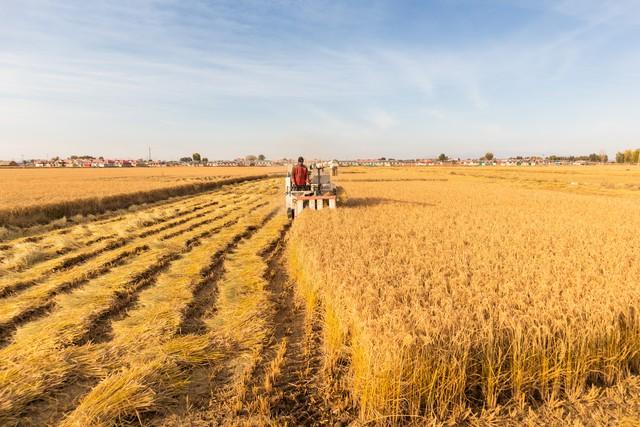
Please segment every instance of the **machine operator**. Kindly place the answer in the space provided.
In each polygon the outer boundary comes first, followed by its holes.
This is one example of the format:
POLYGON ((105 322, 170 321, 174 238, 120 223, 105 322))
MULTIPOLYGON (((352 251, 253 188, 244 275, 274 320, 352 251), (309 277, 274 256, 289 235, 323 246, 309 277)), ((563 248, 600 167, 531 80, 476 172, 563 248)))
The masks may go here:
POLYGON ((300 191, 309 189, 310 180, 309 173, 307 168, 304 164, 304 159, 300 156, 298 159, 298 163, 293 167, 292 174, 292 178, 294 190, 300 191))

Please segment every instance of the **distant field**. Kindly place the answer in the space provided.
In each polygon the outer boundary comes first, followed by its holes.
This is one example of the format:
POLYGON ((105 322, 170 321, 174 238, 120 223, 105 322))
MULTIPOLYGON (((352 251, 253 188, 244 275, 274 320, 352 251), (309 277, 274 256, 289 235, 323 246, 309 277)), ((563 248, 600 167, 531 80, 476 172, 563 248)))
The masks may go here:
POLYGON ((215 168, 171 167, 169 168, 125 168, 91 169, 62 168, 48 169, 0 169, 0 206, 14 208, 92 197, 103 197, 119 194, 151 190, 185 184, 205 182, 234 177, 266 174, 272 172, 280 172, 282 168, 243 167, 215 168))
POLYGON ((130 204, 159 200, 174 195, 193 193, 189 187, 207 186, 216 181, 241 177, 262 175, 282 171, 280 167, 268 168, 256 167, 203 168, 179 167, 168 168, 124 168, 102 169, 0 169, 0 225, 18 225, 22 226, 45 222, 65 216, 98 212, 105 209, 125 207, 130 204), (182 187, 183 192, 174 194, 165 190, 182 187))
POLYGON ((342 168, 339 180, 343 182, 357 181, 394 180, 419 180, 431 177, 444 178, 456 176, 470 183, 483 182, 514 184, 528 188, 556 190, 576 193, 627 196, 640 195, 640 166, 632 165, 601 165, 596 166, 532 166, 496 167, 427 167, 405 168, 390 167, 382 168, 342 168))

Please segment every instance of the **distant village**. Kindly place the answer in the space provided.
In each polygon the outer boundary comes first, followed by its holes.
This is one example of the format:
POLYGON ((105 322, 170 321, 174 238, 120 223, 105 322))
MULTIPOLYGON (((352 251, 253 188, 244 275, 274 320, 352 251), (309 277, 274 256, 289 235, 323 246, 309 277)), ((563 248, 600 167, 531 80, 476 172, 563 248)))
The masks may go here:
MULTIPOLYGON (((0 161, 0 167, 49 168, 122 168, 145 167, 175 167, 179 166, 196 167, 259 167, 282 166, 294 163, 293 159, 268 160, 264 155, 255 156, 251 155, 231 160, 211 160, 195 152, 191 157, 183 157, 177 160, 125 159, 113 159, 101 157, 85 156, 72 156, 64 158, 55 157, 51 159, 32 159, 20 161, 0 161)), ((341 167, 348 167, 367 166, 371 167, 390 166, 416 166, 414 167, 452 165, 461 166, 525 166, 548 165, 584 165, 606 163, 610 162, 606 154, 593 154, 586 156, 570 156, 566 157, 554 156, 541 157, 537 156, 520 156, 504 158, 495 158, 491 152, 480 158, 450 158, 443 153, 435 158, 402 159, 386 158, 343 160, 333 159, 341 167)), ((310 159, 306 162, 310 164, 322 160, 310 159)))
POLYGON ((0 161, 0 166, 28 167, 29 168, 122 168, 145 167, 174 167, 178 166, 201 167, 218 167, 251 166, 262 167, 267 166, 282 165, 286 164, 286 160, 275 161, 248 157, 231 160, 210 160, 196 156, 197 160, 190 157, 186 157, 175 161, 169 160, 133 159, 111 159, 102 157, 84 156, 71 156, 67 158, 55 157, 51 159, 33 159, 21 161, 0 161))

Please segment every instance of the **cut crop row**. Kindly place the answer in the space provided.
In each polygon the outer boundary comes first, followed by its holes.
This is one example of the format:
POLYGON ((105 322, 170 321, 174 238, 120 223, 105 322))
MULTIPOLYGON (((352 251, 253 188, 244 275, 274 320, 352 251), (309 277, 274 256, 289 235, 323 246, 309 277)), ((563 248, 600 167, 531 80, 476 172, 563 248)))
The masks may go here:
MULTIPOLYGON (((0 351, 0 421, 15 420, 25 405, 37 398, 45 391, 59 386, 69 379, 69 373, 76 366, 80 371, 89 370, 94 375, 100 375, 100 369, 94 370, 102 365, 73 344, 87 335, 93 324, 102 314, 114 310, 114 305, 122 301, 122 296, 135 294, 161 271, 160 267, 166 267, 189 251, 203 238, 207 238, 238 221, 225 218, 198 229, 189 231, 162 243, 102 276, 90 281, 87 285, 69 294, 60 294, 55 297, 55 307, 48 316, 18 328, 12 343, 0 351)), ((257 207, 246 206, 239 216, 245 215, 257 207)))
MULTIPOLYGON (((144 227, 142 232, 137 232, 139 227, 130 226, 115 233, 110 233, 111 238, 100 240, 92 244, 84 245, 77 245, 72 242, 73 248, 67 251, 61 256, 52 256, 47 259, 33 265, 27 271, 14 272, 8 271, 0 282, 0 294, 6 294, 8 290, 15 289, 21 283, 27 283, 51 272, 68 268, 107 250, 115 249, 137 238, 153 234, 175 226, 195 218, 203 217, 209 210, 204 210, 192 215, 180 215, 166 219, 176 219, 156 227, 148 226, 144 227)), ((25 250, 37 252, 41 250, 37 247, 21 246, 25 250)), ((215 205, 226 199, 222 198, 210 203, 215 205)), ((69 238, 65 238, 63 242, 67 242, 69 238)))
POLYGON ((260 188, 266 182, 252 183, 247 184, 239 184, 236 192, 224 191, 219 191, 185 200, 181 200, 123 215, 112 221, 103 221, 80 225, 56 232, 52 232, 44 235, 15 240, 3 246, 8 249, 2 252, 2 262, 0 268, 9 271, 21 271, 47 260, 78 250, 82 251, 103 241, 103 245, 116 244, 124 238, 128 238, 132 232, 142 227, 147 227, 167 222, 205 209, 214 205, 227 196, 232 196, 244 192, 250 194, 252 189, 260 188))
POLYGON ((181 218, 175 221, 146 229, 137 233, 133 233, 128 237, 110 242, 103 242, 93 247, 85 248, 75 253, 39 264, 31 269, 20 273, 8 274, 0 280, 0 295, 6 296, 11 292, 26 288, 44 279, 53 273, 70 269, 94 257, 119 248, 121 252, 125 252, 129 243, 136 243, 139 239, 143 239, 175 227, 184 226, 175 231, 176 235, 187 229, 198 220, 202 221, 201 218, 216 212, 228 203, 239 203, 245 201, 247 196, 231 198, 224 197, 216 201, 222 205, 215 205, 210 208, 196 214, 181 218))
POLYGON ((183 230, 188 230, 190 225, 201 221, 203 216, 221 211, 221 206, 217 207, 196 216, 187 218, 187 221, 178 221, 158 227, 149 229, 125 239, 121 239, 112 243, 101 245, 99 249, 92 248, 55 260, 43 263, 26 272, 10 274, 0 280, 0 292, 5 297, 35 285, 53 277, 63 275, 68 271, 77 272, 82 268, 82 264, 101 265, 101 261, 112 259, 112 254, 119 254, 139 245, 141 241, 149 240, 149 237, 166 230, 177 227, 178 234, 183 230))
POLYGON ((161 236, 148 236, 121 247, 116 251, 108 252, 80 266, 50 275, 48 279, 39 284, 7 298, 0 299, 0 331, 18 320, 27 318, 29 312, 37 312, 47 305, 56 294, 76 288, 120 265, 136 262, 127 258, 134 258, 144 252, 164 241, 170 242, 170 239, 186 233, 191 233, 209 224, 219 225, 235 220, 240 217, 245 209, 250 208, 261 202, 255 197, 239 205, 233 204, 211 211, 208 216, 203 219, 185 224, 178 229, 161 236))
POLYGON ((209 335, 179 335, 179 326, 183 319, 187 305, 192 301, 196 286, 205 279, 211 265, 215 265, 217 257, 241 237, 245 237, 266 222, 249 240, 241 240, 238 250, 266 232, 273 230, 274 224, 282 222, 282 217, 267 220, 273 213, 273 205, 266 210, 257 211, 235 226, 204 242, 186 258, 175 263, 172 268, 159 277, 156 285, 141 294, 138 306, 129 316, 113 325, 114 339, 102 348, 103 360, 118 370, 112 370, 82 401, 61 425, 110 425, 120 419, 154 409, 175 396, 179 389, 183 388, 188 380, 188 366, 214 361, 220 358, 222 350, 213 346, 209 335))

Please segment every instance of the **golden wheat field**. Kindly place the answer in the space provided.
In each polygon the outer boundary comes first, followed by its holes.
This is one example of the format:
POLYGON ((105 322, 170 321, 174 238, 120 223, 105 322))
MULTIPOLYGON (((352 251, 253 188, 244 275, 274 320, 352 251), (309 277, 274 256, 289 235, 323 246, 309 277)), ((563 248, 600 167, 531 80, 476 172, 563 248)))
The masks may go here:
POLYGON ((336 181, 344 190, 337 210, 305 211, 291 224, 284 213, 282 177, 228 183, 203 191, 13 236, 0 237, 0 425, 110 426, 115 425, 189 426, 230 425, 634 425, 640 422, 640 320, 637 311, 640 300, 640 168, 614 166, 573 168, 342 168, 336 181))
POLYGON ((347 170, 339 178, 349 197, 341 210, 330 214, 310 212, 299 218, 292 228, 288 259, 301 293, 311 307, 321 307, 325 369, 339 371, 361 420, 390 423, 445 421, 456 423, 567 424, 574 421, 586 425, 640 423, 637 396, 636 375, 640 366, 640 322, 637 311, 640 300, 640 258, 639 169, 617 167, 485 169, 347 170), (311 230, 322 230, 328 238, 313 241, 303 237, 311 230))
POLYGON ((283 168, 243 167, 162 167, 158 168, 56 168, 49 169, 39 168, 0 168, 0 180, 3 184, 0 188, 0 205, 14 208, 93 197, 99 197, 171 187, 182 184, 197 183, 242 176, 259 175, 274 172, 280 172, 283 168))
POLYGON ((83 216, 118 209, 132 205, 153 202, 176 196, 193 194, 202 190, 215 187, 217 183, 253 176, 258 176, 283 172, 281 167, 163 167, 159 168, 55 168, 51 169, 17 168, 0 168, 0 223, 22 227, 45 223, 55 220, 66 221, 77 215, 83 216))

